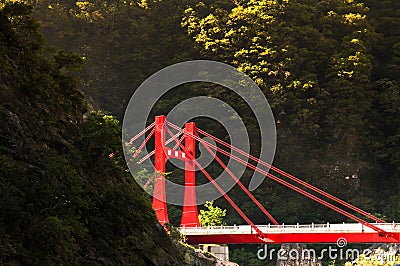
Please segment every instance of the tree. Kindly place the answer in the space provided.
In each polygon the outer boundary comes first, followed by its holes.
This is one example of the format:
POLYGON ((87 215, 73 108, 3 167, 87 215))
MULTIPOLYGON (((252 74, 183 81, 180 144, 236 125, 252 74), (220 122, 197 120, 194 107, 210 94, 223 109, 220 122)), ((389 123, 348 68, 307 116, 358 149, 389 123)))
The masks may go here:
POLYGON ((226 215, 226 209, 222 209, 216 206, 214 208, 213 203, 213 201, 206 201, 205 205, 204 206, 209 210, 200 210, 199 219, 201 226, 218 226, 227 224, 223 221, 223 220, 226 215))

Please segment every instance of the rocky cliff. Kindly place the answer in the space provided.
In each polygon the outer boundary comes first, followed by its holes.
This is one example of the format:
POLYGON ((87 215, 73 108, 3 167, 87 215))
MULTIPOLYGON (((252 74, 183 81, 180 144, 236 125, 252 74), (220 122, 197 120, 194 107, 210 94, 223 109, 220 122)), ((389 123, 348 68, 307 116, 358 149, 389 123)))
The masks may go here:
POLYGON ((73 74, 81 65, 83 59, 75 54, 53 51, 46 48, 39 32, 39 25, 31 16, 30 8, 18 2, 5 4, 0 4, 0 217, 0 265, 7 265, 184 265, 184 258, 157 222, 147 197, 132 180, 130 175, 124 172, 123 159, 118 157, 111 159, 107 156, 110 152, 120 149, 120 130, 117 122, 111 117, 98 112, 90 112, 73 74))

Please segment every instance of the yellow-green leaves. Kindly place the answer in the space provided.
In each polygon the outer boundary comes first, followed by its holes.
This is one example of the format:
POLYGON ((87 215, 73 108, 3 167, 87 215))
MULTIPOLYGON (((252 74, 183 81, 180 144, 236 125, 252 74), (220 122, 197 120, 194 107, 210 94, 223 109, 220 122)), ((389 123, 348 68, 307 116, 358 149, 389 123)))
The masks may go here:
POLYGON ((202 226, 218 226, 225 225, 224 218, 226 215, 226 209, 222 210, 222 209, 216 206, 213 206, 213 201, 207 201, 204 206, 208 209, 206 210, 200 210, 199 219, 201 227, 202 226))
POLYGON ((75 15, 80 18, 88 21, 89 22, 93 22, 104 18, 100 11, 96 8, 96 5, 90 2, 86 1, 78 1, 76 2, 77 10, 75 14, 75 15))
POLYGON ((364 15, 357 13, 347 13, 349 14, 345 14, 341 17, 343 17, 343 22, 346 24, 356 24, 361 21, 366 19, 366 15, 364 15))

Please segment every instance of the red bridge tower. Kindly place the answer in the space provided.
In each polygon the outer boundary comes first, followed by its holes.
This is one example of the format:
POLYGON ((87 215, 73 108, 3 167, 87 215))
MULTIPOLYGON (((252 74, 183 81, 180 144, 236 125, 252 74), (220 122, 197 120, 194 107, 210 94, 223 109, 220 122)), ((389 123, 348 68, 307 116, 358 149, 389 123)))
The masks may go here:
POLYGON ((166 134, 165 122, 166 116, 157 116, 155 119, 155 165, 156 175, 154 187, 152 206, 156 213, 157 218, 161 225, 164 225, 169 222, 167 210, 165 183, 165 164, 169 158, 177 158, 185 161, 185 181, 184 202, 181 222, 181 226, 191 227, 200 226, 198 217, 195 188, 195 163, 187 158, 195 158, 196 152, 196 140, 192 137, 195 133, 195 122, 190 122, 185 124, 185 129, 184 138, 186 153, 171 149, 170 149, 165 146, 166 134))

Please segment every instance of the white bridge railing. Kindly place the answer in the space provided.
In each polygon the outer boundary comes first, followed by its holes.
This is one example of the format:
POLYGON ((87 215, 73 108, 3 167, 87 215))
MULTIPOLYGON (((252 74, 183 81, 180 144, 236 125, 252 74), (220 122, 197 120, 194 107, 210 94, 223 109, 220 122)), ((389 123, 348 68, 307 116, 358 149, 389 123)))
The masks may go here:
MULTIPOLYGON (((272 234, 287 233, 326 233, 333 232, 331 233, 339 232, 356 233, 365 232, 367 233, 376 232, 372 229, 359 223, 325 224, 315 224, 311 224, 281 225, 255 225, 264 233, 272 234)), ((206 235, 229 234, 252 234, 256 232, 252 229, 250 225, 233 225, 235 226, 191 227, 180 227, 178 230, 186 235, 206 235)), ((395 232, 400 233, 400 223, 396 223, 371 223, 375 226, 388 232, 395 232)))

